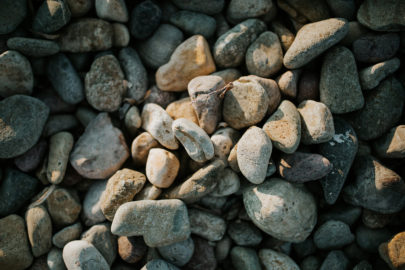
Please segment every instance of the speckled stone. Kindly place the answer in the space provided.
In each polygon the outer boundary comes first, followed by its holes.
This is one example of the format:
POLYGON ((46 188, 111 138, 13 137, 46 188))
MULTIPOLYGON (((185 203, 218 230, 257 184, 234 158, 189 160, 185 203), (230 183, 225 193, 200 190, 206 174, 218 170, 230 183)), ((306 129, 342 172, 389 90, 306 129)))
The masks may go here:
POLYGON ((58 53, 60 49, 58 44, 55 42, 50 40, 30 38, 20 37, 13 37, 7 40, 7 46, 9 49, 18 51, 25 55, 29 56, 38 57, 43 57, 52 55, 58 53))
POLYGON ((191 208, 192 209, 188 209, 188 214, 190 223, 191 233, 195 234, 208 240, 209 241, 217 241, 221 240, 224 235, 226 231, 226 224, 225 220, 218 216, 205 211, 200 210, 191 208))

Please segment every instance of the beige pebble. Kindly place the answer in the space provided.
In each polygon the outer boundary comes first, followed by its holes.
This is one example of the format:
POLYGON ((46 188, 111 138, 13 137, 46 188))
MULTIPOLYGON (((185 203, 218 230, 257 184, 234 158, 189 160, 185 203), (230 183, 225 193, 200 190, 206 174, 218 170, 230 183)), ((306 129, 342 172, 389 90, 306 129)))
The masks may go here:
POLYGON ((153 200, 157 199, 160 195, 162 191, 163 190, 151 184, 146 184, 140 192, 136 194, 135 198, 134 196, 134 201, 143 200, 153 200))
POLYGON ((155 186, 161 188, 168 188, 172 184, 176 177, 179 171, 180 163, 176 156, 170 152, 166 150, 158 148, 154 148, 149 151, 149 153, 146 165, 146 175, 148 180, 155 186))
POLYGON ((158 141, 151 135, 147 132, 143 132, 134 139, 132 143, 131 149, 131 153, 134 164, 138 166, 142 166, 146 165, 147 158, 149 153, 150 149, 157 147, 160 145, 158 141))
POLYGON ((185 118, 195 123, 196 124, 198 124, 198 120, 197 115, 192 105, 190 97, 186 97, 175 101, 171 103, 167 106, 166 111, 170 116, 174 120, 181 118, 185 118))

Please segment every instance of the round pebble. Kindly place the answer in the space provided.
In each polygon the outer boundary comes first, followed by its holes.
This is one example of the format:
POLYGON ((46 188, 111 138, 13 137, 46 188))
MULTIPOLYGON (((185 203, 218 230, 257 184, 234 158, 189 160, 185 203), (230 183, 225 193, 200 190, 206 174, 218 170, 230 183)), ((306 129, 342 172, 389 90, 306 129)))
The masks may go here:
POLYGON ((349 226, 341 221, 329 220, 323 224, 315 231, 314 236, 314 242, 317 248, 322 249, 338 249, 353 242, 355 238, 351 232, 349 226))
POLYGON ((172 15, 169 22, 178 27, 185 32, 190 35, 201 35, 208 39, 214 35, 216 27, 216 22, 214 18, 205 14, 201 13, 184 10, 180 10, 172 15))
POLYGON ((67 243, 63 250, 63 259, 65 264, 68 269, 75 269, 79 270, 92 269, 108 270, 110 268, 108 264, 104 258, 96 248, 91 244, 86 241, 82 240, 78 240, 67 243))
POLYGON ((151 35, 155 29, 159 26, 160 20, 161 20, 162 12, 159 6, 152 1, 148 0, 142 2, 135 6, 131 13, 130 31, 133 36, 138 39, 144 39, 151 35))
POLYGON ((146 168, 145 168, 147 179, 155 186, 161 188, 168 188, 172 184, 176 177, 180 167, 180 163, 176 156, 168 151, 163 149, 158 148, 154 148, 149 151, 148 158, 146 164, 146 168))

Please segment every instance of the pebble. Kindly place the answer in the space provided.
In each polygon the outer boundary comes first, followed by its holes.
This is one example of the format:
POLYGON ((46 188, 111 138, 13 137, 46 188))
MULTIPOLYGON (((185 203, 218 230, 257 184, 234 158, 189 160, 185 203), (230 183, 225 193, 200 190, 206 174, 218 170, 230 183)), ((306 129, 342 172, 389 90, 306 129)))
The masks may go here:
POLYGON ((48 40, 20 37, 12 37, 7 40, 7 47, 12 50, 18 51, 23 54, 28 56, 39 57, 49 56, 58 53, 60 49, 58 44, 56 42, 48 40))
POLYGON ((226 231, 226 224, 225 220, 218 216, 207 212, 196 209, 190 208, 192 209, 188 209, 188 214, 190 223, 191 233, 197 235, 206 239, 209 241, 218 241, 222 239, 226 231))
POLYGON ((355 16, 356 10, 356 5, 354 0, 339 0, 335 1, 331 0, 326 0, 327 4, 331 10, 335 17, 339 17, 344 18, 348 20, 352 20, 355 16))
POLYGON ((175 50, 182 42, 184 39, 183 32, 176 27, 170 24, 161 24, 156 30, 153 35, 144 41, 139 44, 138 49, 139 54, 143 61, 145 65, 151 68, 156 69, 165 64, 169 61, 172 54, 175 50), (165 47, 160 45, 165 44, 165 47))
POLYGON ((237 144, 235 144, 233 148, 232 148, 230 153, 229 154, 227 161, 229 165, 229 166, 234 172, 239 173, 240 173, 240 171, 237 160, 237 144))
POLYGON ((52 240, 51 242, 52 234, 52 224, 51 219, 48 212, 44 206, 38 206, 30 208, 26 211, 25 217, 27 229, 28 238, 31 246, 32 253, 34 257, 38 257, 47 253, 52 247, 52 240))
POLYGON ((348 259, 342 251, 338 250, 333 250, 335 251, 330 251, 322 263, 319 269, 320 270, 346 270, 349 264, 349 260, 348 259))
POLYGON ((113 46, 116 47, 128 47, 130 40, 130 34, 128 29, 126 25, 119 23, 114 23, 112 24, 114 36, 113 42, 113 46))
POLYGON ((62 52, 80 53, 83 52, 98 51, 107 50, 111 48, 113 43, 113 38, 114 34, 112 25, 104 20, 93 18, 82 18, 68 25, 65 30, 61 35, 59 39, 59 44, 62 52))
POLYGON ((246 52, 246 65, 248 70, 250 74, 252 74, 263 77, 268 77, 275 74, 282 68, 283 62, 283 53, 278 36, 274 32, 266 31, 261 34, 248 48, 246 52))
POLYGON ((73 145, 73 136, 68 132, 59 132, 54 135, 50 138, 50 142, 48 159, 47 172, 47 178, 49 182, 53 184, 57 184, 61 183, 65 175, 65 174, 69 159, 69 155, 72 149, 73 145))
POLYGON ((52 244, 58 248, 64 249, 63 248, 64 246, 71 241, 79 239, 80 236, 82 231, 82 226, 80 222, 78 222, 74 224, 66 227, 54 234, 52 238, 52 244))
POLYGON ((60 250, 56 248, 52 248, 50 252, 48 253, 47 258, 47 263, 49 270, 66 270, 66 267, 63 260, 62 250, 60 250))
POLYGON ((99 251, 91 244, 86 241, 82 240, 76 240, 70 242, 64 247, 63 252, 63 259, 65 264, 68 269, 77 270, 95 269, 106 270, 110 269, 109 265, 99 251))
POLYGON ((39 165, 43 159, 47 150, 47 143, 45 140, 41 140, 26 152, 20 156, 14 159, 14 163, 15 165, 20 171, 25 172, 30 172, 36 169, 39 165))
POLYGON ((146 253, 148 249, 148 248, 141 237, 130 237, 120 236, 118 239, 118 253, 122 260, 123 260, 128 263, 136 263, 142 259, 146 253))
POLYGON ((331 47, 336 44, 345 37, 348 31, 348 24, 346 20, 341 18, 332 18, 308 24, 307 24, 299 30, 294 41, 284 56, 283 62, 285 67, 292 69, 296 69, 302 67, 331 47))
POLYGON ((339 114, 346 113, 358 110, 362 108, 364 104, 364 98, 362 93, 354 57, 350 50, 343 46, 339 46, 330 50, 326 55, 323 62, 321 70, 319 87, 320 93, 320 99, 330 110, 333 113, 339 114))
POLYGON ((159 6, 152 1, 148 0, 140 3, 135 6, 131 13, 130 30, 131 34, 137 39, 144 39, 151 35, 154 31, 159 25, 162 16, 162 12, 159 6))
POLYGON ((241 77, 241 74, 239 70, 234 68, 228 68, 212 73, 211 75, 219 76, 220 77, 224 80, 225 84, 227 84, 236 80, 241 77))
POLYGON ((203 13, 211 15, 216 14, 221 12, 224 7, 226 1, 222 0, 208 0, 204 2, 202 2, 198 0, 173 0, 172 2, 178 7, 181 9, 189 10, 203 13))
POLYGON ((6 269, 14 269, 19 270, 26 269, 30 266, 33 261, 33 257, 30 250, 24 219, 17 215, 13 214, 0 219, 0 244, 1 248, 0 261, 0 267, 6 269))
POLYGON ((355 238, 353 234, 352 234, 348 225, 341 221, 329 220, 323 224, 315 231, 314 236, 314 242, 317 248, 322 249, 339 249, 346 245, 347 245, 354 241, 355 238))
POLYGON ((70 162, 74 169, 81 175, 90 179, 103 179, 107 178, 113 174, 119 169, 129 156, 129 151, 124 139, 123 133, 112 125, 111 120, 107 113, 100 113, 95 119, 91 121, 84 132, 75 144, 74 148, 70 156, 70 162))
POLYGON ((150 261, 145 265, 145 266, 140 269, 142 270, 180 270, 177 267, 163 260, 159 259, 154 259, 150 261))
POLYGON ((210 38, 214 35, 216 28, 216 20, 212 17, 201 13, 190 11, 185 10, 181 10, 170 16, 170 23, 171 23, 179 28, 189 35, 203 35, 206 39, 210 38))
POLYGON ((214 156, 223 159, 227 159, 230 152, 232 148, 237 142, 241 136, 239 132, 238 131, 234 129, 229 127, 224 127, 226 128, 220 128, 211 136, 211 140, 213 144, 214 148, 214 156))
POLYGON ((391 222, 394 215, 388 214, 381 214, 367 209, 363 209, 362 214, 362 221, 364 225, 372 229, 376 229, 383 228, 391 222))
POLYGON ((259 245, 262 241, 263 238, 259 229, 252 224, 248 222, 244 221, 235 221, 237 222, 232 222, 229 224, 227 232, 231 239, 239 246, 255 246, 259 245))
POLYGON ((255 250, 250 248, 236 246, 231 250, 230 254, 232 263, 236 270, 261 270, 259 259, 255 250))
POLYGON ((274 8, 272 1, 264 0, 256 0, 248 3, 242 0, 231 0, 227 8, 227 18, 229 22, 235 24, 242 21, 250 18, 254 18, 259 17, 268 13, 274 8))
POLYGON ((294 251, 298 258, 303 258, 315 253, 316 251, 316 247, 312 238, 307 238, 305 241, 298 243, 293 244, 292 247, 294 251))
POLYGON ((49 34, 54 32, 60 29, 64 26, 69 22, 71 17, 71 13, 68 6, 66 2, 62 0, 47 0, 42 2, 42 3, 38 9, 32 23, 32 29, 37 32, 49 34))
POLYGON ((107 20, 120 22, 124 23, 128 21, 128 13, 126 5, 124 0, 96 0, 95 3, 95 7, 96 13, 99 18, 107 20))
POLYGON ((291 154, 286 154, 282 155, 279 163, 278 170, 281 176, 287 180, 293 182, 302 183, 304 182, 316 180, 324 177, 332 170, 333 166, 330 161, 321 155, 313 153, 306 153, 297 151, 291 154))
POLYGON ((83 127, 87 127, 90 122, 97 117, 97 113, 93 110, 91 108, 85 107, 79 107, 76 112, 75 115, 75 116, 79 121, 82 125, 83 127))
POLYGON ((372 270, 373 268, 371 264, 367 261, 364 260, 360 262, 353 267, 353 270, 372 270))
POLYGON ((135 136, 136 135, 138 130, 142 125, 142 121, 141 116, 139 110, 136 106, 131 106, 130 108, 125 115, 124 122, 126 128, 132 136, 135 136))
POLYGON ((248 215, 256 226, 268 234, 280 240, 296 243, 304 241, 310 234, 315 226, 317 219, 317 211, 314 196, 303 187, 289 183, 281 179, 273 178, 255 186, 247 187, 243 193, 243 201, 248 215))
POLYGON ((119 207, 112 223, 111 233, 122 236, 138 236, 142 235, 146 244, 150 247, 159 247, 185 240, 190 236, 190 224, 188 218, 187 209, 185 205, 182 201, 175 199, 169 200, 157 200, 159 201, 148 200, 129 202, 124 204, 119 207))
POLYGON ((168 188, 172 184, 176 177, 178 173, 180 167, 180 163, 178 159, 175 155, 168 151, 163 149, 158 148, 154 148, 149 151, 149 153, 145 169, 147 178, 153 185, 159 188, 168 188))
POLYGON ((139 102, 143 99, 147 90, 148 84, 147 72, 140 59, 137 52, 133 49, 129 47, 120 50, 118 60, 119 58, 120 63, 125 75, 125 78, 129 83, 127 91, 126 96, 139 102))
POLYGON ((39 181, 35 178, 29 175, 14 169, 9 168, 4 171, 0 187, 0 198, 2 198, 0 201, 0 217, 6 216, 16 212, 31 198, 36 194, 37 189, 39 186, 39 181))
POLYGON ((287 255, 283 253, 275 251, 271 249, 263 249, 259 250, 259 257, 262 264, 266 270, 278 269, 293 270, 298 270, 300 269, 298 265, 287 255))
POLYGON ((276 79, 276 81, 279 87, 281 93, 285 96, 291 98, 296 98, 297 94, 298 83, 299 77, 301 73, 301 70, 294 70, 290 71, 290 70, 285 72, 276 79))
POLYGON ((366 227, 362 225, 359 225, 356 230, 356 241, 359 247, 363 250, 370 253, 377 253, 380 245, 381 244, 387 241, 392 237, 392 233, 388 228, 378 229, 371 229, 366 227))
POLYGON ((184 266, 184 269, 193 270, 215 270, 217 266, 217 260, 216 262, 214 247, 207 241, 201 238, 197 237, 193 237, 194 245, 195 246, 193 255, 189 262, 184 266))
POLYGON ((183 118, 179 118, 173 122, 172 127, 173 133, 183 146, 192 160, 199 162, 204 162, 213 158, 214 156, 214 149, 213 144, 206 132, 201 128, 194 123, 187 119, 183 118))
POLYGON ((316 73, 312 71, 308 70, 304 70, 300 76, 300 78, 298 84, 298 92, 296 98, 297 103, 299 104, 306 100, 312 100, 316 101, 319 100, 319 75, 316 73))
POLYGON ((306 100, 299 104, 298 108, 298 112, 300 113, 302 126, 301 124, 301 140, 303 144, 317 144, 327 142, 331 140, 335 134, 333 118, 332 114, 328 107, 324 103, 311 100, 306 100))
POLYGON ((48 210, 54 224, 58 226, 64 226, 69 225, 75 222, 79 216, 82 207, 81 206, 78 195, 76 190, 70 190, 60 187, 56 187, 46 200, 48 210))
POLYGON ((215 256, 217 261, 222 261, 227 258, 231 250, 232 246, 232 240, 226 234, 220 241, 216 242, 215 251, 215 256))
POLYGON ((200 35, 194 35, 187 39, 176 48, 170 58, 169 62, 159 68, 156 73, 156 83, 159 88, 164 91, 182 91, 187 89, 187 86, 190 81, 197 76, 208 75, 216 70, 215 63, 212 57, 209 46, 205 38, 200 35))
POLYGON ((86 226, 91 226, 98 223, 102 222, 106 219, 100 207, 102 195, 106 188, 107 180, 101 181, 101 180, 92 183, 89 188, 84 197, 83 204, 82 219, 86 226))
POLYGON ((330 204, 334 204, 338 198, 345 182, 355 157, 358 150, 358 140, 355 131, 351 125, 341 118, 335 117, 334 119, 335 134, 330 141, 319 145, 319 154, 320 154, 330 161, 333 167, 329 174, 320 180, 326 202, 330 204))
POLYGON ((252 126, 245 132, 238 142, 237 155, 238 166, 241 172, 251 183, 258 184, 262 183, 265 180, 269 161, 272 151, 272 144, 269 138, 263 130, 255 126, 252 126))
POLYGON ((0 4, 0 35, 7 34, 13 32, 24 19, 27 13, 27 4, 26 0, 3 0, 0 4))
POLYGON ((368 34, 370 32, 368 28, 365 27, 357 21, 351 21, 347 24, 349 24, 349 30, 346 36, 341 40, 340 44, 344 46, 351 47, 353 42, 363 36, 368 34))
POLYGON ((386 243, 381 244, 379 247, 379 253, 382 259, 389 265, 391 269, 401 269, 404 267, 405 263, 404 258, 405 254, 404 245, 405 236, 405 232, 402 232, 398 233, 391 239, 386 243))
POLYGON ((150 133, 157 141, 165 147, 169 149, 174 150, 178 148, 179 146, 174 133, 172 130, 173 120, 163 108, 156 104, 152 103, 147 103, 149 104, 144 105, 141 116, 142 120, 142 128, 146 131, 150 133))
POLYGON ((367 67, 363 69, 359 72, 359 77, 361 85, 363 90, 369 90, 374 88, 378 86, 380 82, 393 73, 399 68, 400 64, 400 60, 396 57, 389 60, 367 67))
POLYGON ((75 116, 74 116, 70 114, 59 114, 57 115, 50 115, 47 121, 43 130, 42 135, 44 137, 48 137, 64 131, 73 129, 77 127, 79 123, 78 122, 75 116))
POLYGON ((167 106, 166 111, 173 120, 175 120, 181 118, 185 118, 193 122, 198 125, 199 123, 198 118, 190 98, 186 97, 172 102, 167 106))
POLYGON ((287 100, 283 100, 278 108, 270 117, 265 123, 263 127, 264 131, 271 140, 274 147, 283 152, 289 154, 295 152, 299 145, 301 138, 301 120, 300 115, 297 109, 293 103, 287 100))
POLYGON ((221 118, 221 99, 218 92, 221 89, 225 86, 225 82, 221 77, 212 75, 206 76, 198 76, 191 80, 188 84, 188 92, 190 96, 192 105, 197 115, 199 126, 203 129, 209 134, 211 134, 216 130, 217 125, 221 118))
POLYGON ((91 9, 93 5, 93 1, 89 0, 84 0, 80 1, 74 0, 65 0, 71 12, 72 17, 80 17, 84 15, 91 9))
POLYGON ((193 240, 190 236, 189 238, 183 241, 175 243, 170 245, 158 247, 159 254, 166 260, 170 263, 175 265, 179 267, 183 266, 189 262, 194 252, 194 242, 193 240))
POLYGON ((210 194, 210 196, 217 197, 225 197, 235 193, 239 191, 240 185, 240 180, 238 175, 233 170, 229 168, 226 168, 221 172, 219 177, 220 181, 218 181, 216 188, 210 194))
POLYGON ((102 195, 100 199, 100 207, 105 217, 110 221, 112 221, 117 210, 120 206, 127 202, 131 201, 134 197, 142 188, 146 182, 146 178, 144 174, 134 170, 124 168, 124 169, 116 171, 113 176, 110 177, 107 183, 105 191, 102 195))
POLYGON ((27 58, 18 52, 13 50, 9 50, 0 54, 0 96, 7 97, 20 94, 27 95, 31 95, 33 89, 34 81, 32 69, 30 63, 27 58))
POLYGON ((389 33, 385 34, 376 35, 370 34, 362 36, 358 39, 353 42, 353 52, 356 59, 358 61, 366 63, 376 63, 390 59, 395 55, 399 48, 400 44, 400 36, 395 33, 389 33))
POLYGON ((163 190, 151 184, 146 184, 140 192, 136 194, 135 198, 134 196, 134 201, 145 200, 156 200, 160 195, 162 191, 163 190))
POLYGON ((176 92, 173 92, 163 91, 156 86, 153 86, 147 91, 148 95, 143 104, 154 103, 158 105, 165 109, 168 105, 176 100, 177 100, 176 92))
POLYGON ((131 146, 131 154, 133 161, 136 166, 142 166, 146 165, 147 159, 150 149, 155 148, 159 146, 159 142, 155 139, 153 137, 150 133, 146 132, 143 132, 134 139, 131 146))
POLYGON ((347 205, 340 205, 338 204, 331 208, 326 212, 320 215, 318 221, 319 223, 323 223, 330 220, 334 220, 341 221, 350 226, 352 226, 360 217, 362 213, 362 208, 358 207, 359 206, 347 205))
POLYGON ((357 18, 360 23, 373 30, 378 31, 397 31, 401 29, 405 26, 405 19, 402 15, 405 11, 405 7, 401 4, 401 0, 396 0, 387 2, 383 0, 372 1, 370 0, 365 0, 360 6, 357 13, 357 18))
POLYGON ((222 112, 223 118, 233 129, 242 129, 256 124, 264 118, 267 112, 269 104, 268 92, 265 90, 257 80, 247 79, 241 78, 233 83, 231 90, 226 92, 223 104, 223 110, 222 112))
POLYGON ((302 260, 300 266, 301 270, 318 270, 321 265, 321 263, 319 259, 317 257, 313 256, 309 256, 302 260))
POLYGON ((240 65, 245 57, 245 53, 249 46, 260 34, 266 30, 266 25, 261 21, 257 19, 248 19, 238 24, 219 37, 214 46, 213 50, 213 54, 215 61, 216 65, 220 67, 236 67, 240 65))
POLYGON ((379 157, 386 158, 405 158, 405 125, 400 125, 391 129, 386 133, 380 137, 380 138, 373 142, 373 148, 379 157))

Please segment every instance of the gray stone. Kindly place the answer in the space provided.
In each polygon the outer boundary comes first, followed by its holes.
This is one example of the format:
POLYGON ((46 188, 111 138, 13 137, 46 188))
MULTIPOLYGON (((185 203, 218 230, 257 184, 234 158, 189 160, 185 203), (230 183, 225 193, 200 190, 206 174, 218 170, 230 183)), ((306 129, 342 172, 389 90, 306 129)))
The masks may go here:
POLYGON ((320 266, 319 270, 346 270, 349 264, 349 261, 342 251, 338 250, 339 251, 330 251, 325 259, 322 263, 321 268, 320 266))
POLYGON ((356 4, 354 0, 326 0, 327 3, 332 12, 335 16, 335 17, 339 17, 344 18, 348 20, 352 20, 355 15, 356 11, 356 4))
POLYGON ((238 176, 233 170, 229 168, 225 168, 221 173, 219 177, 220 180, 219 180, 215 189, 210 194, 210 196, 217 197, 223 197, 228 196, 238 191, 240 186, 240 181, 238 176))
POLYGON ((248 2, 241 0, 231 0, 227 8, 227 18, 230 22, 234 24, 250 18, 260 17, 260 16, 264 15, 274 8, 272 0, 257 0, 248 2))
POLYGON ((259 252, 259 257, 262 264, 263 265, 265 270, 270 270, 280 268, 278 269, 293 270, 298 270, 300 269, 296 263, 287 255, 283 253, 275 251, 271 249, 261 249, 259 252))
POLYGON ((209 0, 202 2, 198 0, 173 0, 172 2, 181 9, 189 10, 199 12, 205 13, 210 15, 220 13, 225 5, 225 1, 223 0, 209 0))
POLYGON ((348 205, 344 204, 346 205, 337 205, 332 208, 328 209, 328 211, 320 215, 318 219, 318 222, 322 224, 323 223, 330 220, 334 220, 341 221, 350 226, 352 226, 360 217, 362 212, 362 208, 356 206, 348 205))
POLYGON ((49 34, 54 32, 60 29, 64 26, 69 22, 71 17, 71 13, 65 1, 61 0, 47 0, 42 2, 41 6, 39 7, 34 19, 32 25, 33 30, 40 33, 44 33, 49 34))
POLYGON ((303 258, 315 253, 317 249, 312 238, 307 238, 305 241, 298 243, 291 244, 294 251, 298 258, 303 258))
POLYGON ((27 226, 27 231, 28 237, 31 247, 32 253, 34 257, 38 257, 47 253, 52 247, 52 240, 51 242, 52 234, 52 224, 51 219, 45 207, 43 205, 34 207, 28 209, 25 215, 25 218, 27 226))
POLYGON ((192 238, 191 237, 187 239, 186 240, 169 245, 165 246, 158 247, 158 250, 161 256, 170 263, 171 263, 177 266, 181 267, 188 263, 192 256, 194 252, 194 243, 192 238))
POLYGON ((48 253, 47 258, 47 263, 49 270, 66 270, 66 267, 63 260, 62 250, 60 250, 56 248, 52 248, 50 252, 48 253))
POLYGON ((221 261, 227 258, 231 250, 232 244, 232 240, 226 234, 221 240, 216 243, 215 250, 215 256, 217 261, 221 261))
POLYGON ((65 176, 66 170, 69 160, 69 156, 73 146, 74 141, 72 133, 67 132, 59 132, 51 137, 50 140, 49 152, 47 166, 47 177, 48 181, 52 184, 60 184, 65 176))
POLYGON ((323 224, 315 231, 314 236, 314 242, 317 248, 322 249, 339 249, 346 245, 347 245, 354 241, 355 237, 351 232, 349 226, 343 222, 334 220, 329 220, 323 224))
POLYGON ((52 244, 58 248, 64 249, 63 248, 64 246, 71 241, 79 239, 80 236, 82 232, 82 226, 80 222, 79 222, 72 225, 66 227, 54 234, 52 238, 52 244))
POLYGON ((9 49, 18 51, 27 56, 40 57, 49 56, 58 53, 60 49, 58 44, 53 41, 43 39, 39 39, 20 37, 14 37, 7 40, 7 46, 9 49))
POLYGON ((398 50, 400 46, 400 36, 395 33, 388 33, 386 34, 377 35, 375 34, 370 34, 362 36, 358 39, 353 42, 353 52, 355 57, 357 61, 368 63, 376 63, 387 60, 391 58, 395 55, 398 50))
POLYGON ((255 250, 250 248, 236 246, 236 247, 232 248, 230 255, 231 257, 232 263, 236 270, 261 270, 259 259, 255 250))
POLYGON ((359 73, 359 77, 361 85, 363 90, 369 90, 374 88, 378 86, 378 84, 388 76, 395 72, 399 68, 400 64, 400 60, 396 57, 391 59, 368 67, 363 69, 359 73))
POLYGON ((381 0, 374 1, 370 0, 365 0, 361 5, 357 13, 357 18, 360 23, 373 30, 380 31, 394 31, 403 30, 405 26, 405 19, 403 15, 405 11, 405 7, 404 3, 400 0, 387 1, 381 0))
POLYGON ((151 0, 147 0, 140 3, 135 6, 131 13, 130 30, 131 34, 137 39, 144 39, 151 35, 154 31, 159 25, 161 19, 162 13, 160 7, 151 0))
POLYGON ((74 129, 75 128, 79 125, 79 123, 75 116, 70 114, 53 114, 55 115, 50 115, 50 116, 47 121, 43 130, 42 136, 44 137, 48 137, 60 132, 74 129))
POLYGON ((386 158, 405 158, 405 125, 400 125, 393 128, 388 132, 375 141, 373 143, 373 148, 376 152, 379 157, 386 158))
POLYGON ((95 7, 96 13, 99 18, 113 21, 122 22, 124 22, 123 23, 128 21, 128 13, 125 2, 124 0, 96 0, 95 3, 95 7))
POLYGON ((318 270, 321 265, 321 262, 317 257, 313 256, 309 256, 302 260, 302 261, 300 264, 301 270, 318 270))
POLYGON ((13 32, 17 27, 24 19, 27 13, 27 0, 3 0, 0 4, 0 35, 7 34, 13 32))
POLYGON ((107 180, 102 181, 97 181, 91 184, 89 188, 84 197, 83 204, 82 219, 86 226, 91 226, 98 223, 103 222, 106 218, 102 212, 100 204, 101 204, 101 199, 102 195, 106 188, 107 180))
POLYGON ((350 21, 349 23, 348 21, 349 29, 347 35, 341 40, 340 44, 344 46, 351 47, 353 42, 360 38, 361 37, 369 33, 370 32, 368 28, 365 27, 357 21, 350 21))
POLYGON ((193 237, 193 239, 195 246, 194 252, 192 257, 188 263, 184 266, 184 269, 193 270, 215 270, 217 266, 217 262, 215 257, 214 248, 209 242, 201 238, 197 237, 193 237))
POLYGON ((239 246, 256 246, 260 244, 263 238, 261 233, 259 229, 252 224, 248 222, 244 221, 236 221, 230 223, 227 232, 231 239, 239 246))
POLYGON ((150 261, 145 265, 145 266, 140 269, 142 270, 180 270, 177 267, 161 259, 154 259, 150 261))
POLYGON ((201 13, 184 10, 180 10, 172 15, 170 18, 170 23, 171 23, 179 28, 189 35, 201 35, 208 39, 214 35, 216 27, 216 22, 214 18, 205 14, 201 13))
POLYGON ((63 256, 64 262, 66 266, 69 270, 86 270, 95 269, 106 270, 110 269, 108 264, 100 252, 91 244, 86 241, 82 240, 77 240, 68 243, 63 250, 63 256))
POLYGON ((188 212, 190 223, 191 233, 195 234, 208 240, 209 241, 217 241, 221 240, 224 235, 226 231, 226 224, 225 220, 218 216, 207 212, 196 209, 190 208, 188 212))
POLYGON ((70 190, 60 187, 56 187, 46 200, 46 204, 50 215, 54 224, 58 226, 65 226, 74 223, 78 218, 81 210, 81 206, 79 198, 76 190, 70 190))
POLYGON ((43 159, 47 150, 47 144, 45 140, 40 140, 39 142, 26 152, 22 155, 14 159, 14 163, 16 167, 20 170, 24 172, 30 172, 37 168, 43 159))
POLYGON ((356 230, 355 235, 356 233, 356 241, 360 248, 367 252, 372 253, 377 253, 378 251, 379 245, 387 241, 392 237, 392 233, 389 229, 385 228, 379 229, 372 229, 365 227, 367 226, 359 225, 356 230))

